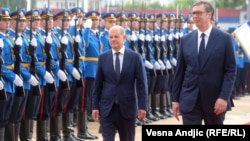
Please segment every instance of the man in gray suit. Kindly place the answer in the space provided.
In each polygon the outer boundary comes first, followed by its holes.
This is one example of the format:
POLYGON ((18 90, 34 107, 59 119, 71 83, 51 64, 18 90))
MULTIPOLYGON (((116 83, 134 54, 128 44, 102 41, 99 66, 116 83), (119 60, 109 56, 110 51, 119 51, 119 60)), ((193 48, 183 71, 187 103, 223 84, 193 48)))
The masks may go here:
POLYGON ((194 23, 198 29, 182 37, 178 57, 177 66, 175 74, 172 92, 172 107, 175 117, 179 120, 178 116, 179 112, 182 114, 183 124, 202 124, 203 119, 205 124, 223 124, 226 112, 231 109, 230 98, 236 76, 236 66, 233 43, 232 37, 227 33, 212 26, 211 21, 213 18, 214 10, 211 4, 206 1, 199 1, 193 5, 192 12, 194 23))
POLYGON ((109 41, 112 49, 107 51, 100 55, 98 62, 97 73, 96 78, 93 89, 92 102, 92 108, 93 106, 92 115, 94 120, 98 121, 100 117, 100 121, 103 139, 105 141, 114 141, 116 130, 119 133, 120 141, 135 141, 135 123, 137 116, 139 120, 143 120, 146 116, 148 96, 147 85, 147 81, 146 74, 141 55, 131 50, 124 47, 124 42, 126 38, 125 31, 123 27, 119 26, 112 26, 109 31, 109 41))

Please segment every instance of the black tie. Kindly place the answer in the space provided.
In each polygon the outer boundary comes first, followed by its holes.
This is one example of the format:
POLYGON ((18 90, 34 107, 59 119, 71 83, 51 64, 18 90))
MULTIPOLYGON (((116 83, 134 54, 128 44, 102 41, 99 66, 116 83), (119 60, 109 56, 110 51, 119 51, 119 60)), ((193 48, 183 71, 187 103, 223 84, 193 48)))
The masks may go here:
POLYGON ((121 53, 117 52, 114 54, 116 55, 115 64, 115 70, 117 78, 118 80, 120 76, 120 65, 119 54, 121 53))
POLYGON ((200 64, 201 64, 203 56, 204 56, 205 50, 205 35, 203 32, 201 35, 202 39, 200 43, 199 50, 199 60, 200 64))

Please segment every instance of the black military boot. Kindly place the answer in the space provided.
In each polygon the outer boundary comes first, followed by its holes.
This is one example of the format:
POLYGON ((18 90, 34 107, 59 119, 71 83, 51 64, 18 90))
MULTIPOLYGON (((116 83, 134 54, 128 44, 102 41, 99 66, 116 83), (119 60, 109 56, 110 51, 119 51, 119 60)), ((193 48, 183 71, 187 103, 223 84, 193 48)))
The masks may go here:
POLYGON ((21 123, 19 122, 20 123, 16 123, 15 126, 15 141, 19 141, 19 136, 21 123))
POLYGON ((15 124, 13 123, 8 123, 5 127, 5 140, 8 141, 15 141, 15 124))
POLYGON ((168 92, 166 93, 167 107, 167 111, 172 115, 170 115, 172 118, 173 114, 172 108, 171 97, 170 92, 168 92))
POLYGON ((83 111, 85 112, 79 112, 78 121, 77 128, 78 126, 78 132, 77 136, 82 139, 98 139, 98 137, 93 135, 89 133, 87 125, 88 121, 87 116, 87 111, 83 111))
POLYGON ((166 94, 161 94, 160 97, 160 113, 164 116, 169 117, 173 116, 171 114, 167 109, 167 101, 166 94))
POLYGON ((148 99, 148 107, 147 116, 146 114, 147 119, 151 120, 152 121, 158 121, 159 119, 160 118, 156 117, 152 114, 151 101, 152 101, 151 96, 153 95, 149 94, 148 99))
POLYGON ((25 141, 29 140, 30 132, 30 124, 31 120, 25 120, 21 122, 20 133, 19 132, 20 140, 21 141, 25 141))
POLYGON ((50 121, 50 141, 62 141, 60 133, 60 126, 58 126, 62 123, 60 123, 61 119, 61 116, 55 116, 57 117, 52 117, 50 121))
POLYGON ((63 117, 63 121, 62 124, 63 122, 62 126, 63 125, 62 129, 63 135, 63 141, 78 141, 72 136, 71 121, 70 122, 71 118, 70 116, 72 115, 69 113, 64 113, 62 119, 63 117))
POLYGON ((153 98, 152 103, 152 112, 154 116, 158 118, 163 119, 164 119, 168 117, 164 116, 160 113, 160 94, 153 94, 152 100, 153 98))
POLYGON ((4 139, 5 135, 5 128, 0 128, 0 141, 5 141, 5 137, 4 139))
POLYGON ((47 131, 46 127, 47 129, 47 120, 37 120, 37 141, 49 141, 49 137, 48 136, 47 131))

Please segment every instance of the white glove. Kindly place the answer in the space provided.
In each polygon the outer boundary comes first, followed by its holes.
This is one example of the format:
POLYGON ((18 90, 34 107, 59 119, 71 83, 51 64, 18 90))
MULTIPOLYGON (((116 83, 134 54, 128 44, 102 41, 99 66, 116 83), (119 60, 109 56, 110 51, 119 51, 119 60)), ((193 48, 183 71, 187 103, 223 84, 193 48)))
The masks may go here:
POLYGON ((159 36, 157 35, 155 35, 154 38, 155 41, 159 41, 159 36))
POLYGON ((44 78, 46 81, 47 82, 51 84, 54 82, 54 79, 50 73, 46 71, 46 74, 45 72, 44 78))
POLYGON ((165 64, 161 61, 163 60, 158 59, 158 63, 160 64, 161 68, 161 70, 165 70, 166 69, 165 64))
POLYGON ((180 34, 180 37, 184 36, 183 35, 182 31, 180 34))
POLYGON ((67 79, 67 77, 65 73, 61 70, 60 69, 57 73, 58 78, 62 81, 65 82, 67 79))
POLYGON ((174 58, 173 57, 170 61, 173 66, 176 66, 177 62, 178 61, 174 58))
POLYGON ((73 69, 72 73, 71 73, 76 80, 80 80, 81 77, 79 72, 78 72, 76 68, 73 68, 73 69))
POLYGON ((139 37, 140 40, 143 41, 145 40, 145 36, 142 34, 140 34, 139 37))
POLYGON ((151 36, 150 35, 146 35, 146 41, 149 41, 147 42, 151 41, 151 36))
POLYGON ((4 46, 3 40, 4 39, 0 38, 0 48, 3 48, 4 46))
POLYGON ((131 36, 131 41, 136 41, 137 40, 137 36, 133 33, 131 36))
POLYGON ((162 35, 160 39, 162 42, 165 42, 166 39, 164 35, 162 35))
POLYGON ((174 35, 176 39, 179 39, 179 32, 176 32, 178 33, 174 33, 176 34, 174 35))
POLYGON ((20 37, 18 37, 15 42, 16 45, 21 46, 22 46, 22 38, 20 37))
POLYGON ((149 69, 153 69, 153 66, 151 62, 150 64, 150 62, 146 60, 144 63, 145 67, 149 69))
POLYGON ((49 34, 46 38, 46 42, 49 44, 52 44, 52 38, 49 34))
POLYGON ((168 59, 165 63, 166 63, 166 67, 167 69, 171 69, 172 67, 168 59))
POLYGON ((63 36, 61 40, 61 43, 65 45, 69 44, 68 43, 68 38, 65 36, 63 36))
POLYGON ((161 65, 157 62, 155 62, 154 66, 156 70, 160 70, 161 69, 161 65))
POLYGON ((80 35, 77 35, 75 38, 75 42, 79 43, 81 40, 80 35))
POLYGON ((12 82, 17 86, 21 86, 19 87, 23 86, 23 82, 21 78, 17 75, 16 74, 14 81, 12 82))
POLYGON ((36 38, 32 38, 31 43, 32 46, 36 47, 37 46, 37 42, 36 38))
POLYGON ((32 74, 31 77, 28 81, 32 86, 36 86, 40 83, 39 82, 32 74))
POLYGON ((127 33, 126 38, 129 42, 131 40, 131 36, 128 34, 127 33))
POLYGON ((169 40, 171 41, 173 38, 172 34, 169 34, 168 39, 169 40))
POLYGON ((85 23, 84 24, 84 28, 91 28, 92 26, 92 20, 91 19, 87 19, 85 23))
POLYGON ((4 87, 4 85, 2 81, 0 81, 0 89, 1 91, 4 87))

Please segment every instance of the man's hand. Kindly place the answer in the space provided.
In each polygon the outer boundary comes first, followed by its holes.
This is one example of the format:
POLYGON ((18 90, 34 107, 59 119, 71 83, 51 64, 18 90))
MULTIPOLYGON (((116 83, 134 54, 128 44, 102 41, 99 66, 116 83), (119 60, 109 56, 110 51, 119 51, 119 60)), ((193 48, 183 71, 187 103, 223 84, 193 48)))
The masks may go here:
POLYGON ((138 111, 138 118, 141 122, 146 116, 146 112, 147 111, 140 109, 138 111))
POLYGON ((172 103, 172 109, 174 117, 179 121, 179 103, 172 103))
POLYGON ((99 121, 99 110, 92 110, 92 119, 93 117, 94 121, 98 122, 96 121, 99 121))
POLYGON ((219 98, 218 98, 215 103, 214 108, 214 112, 217 116, 218 115, 226 111, 227 107, 227 101, 223 99, 219 98))

